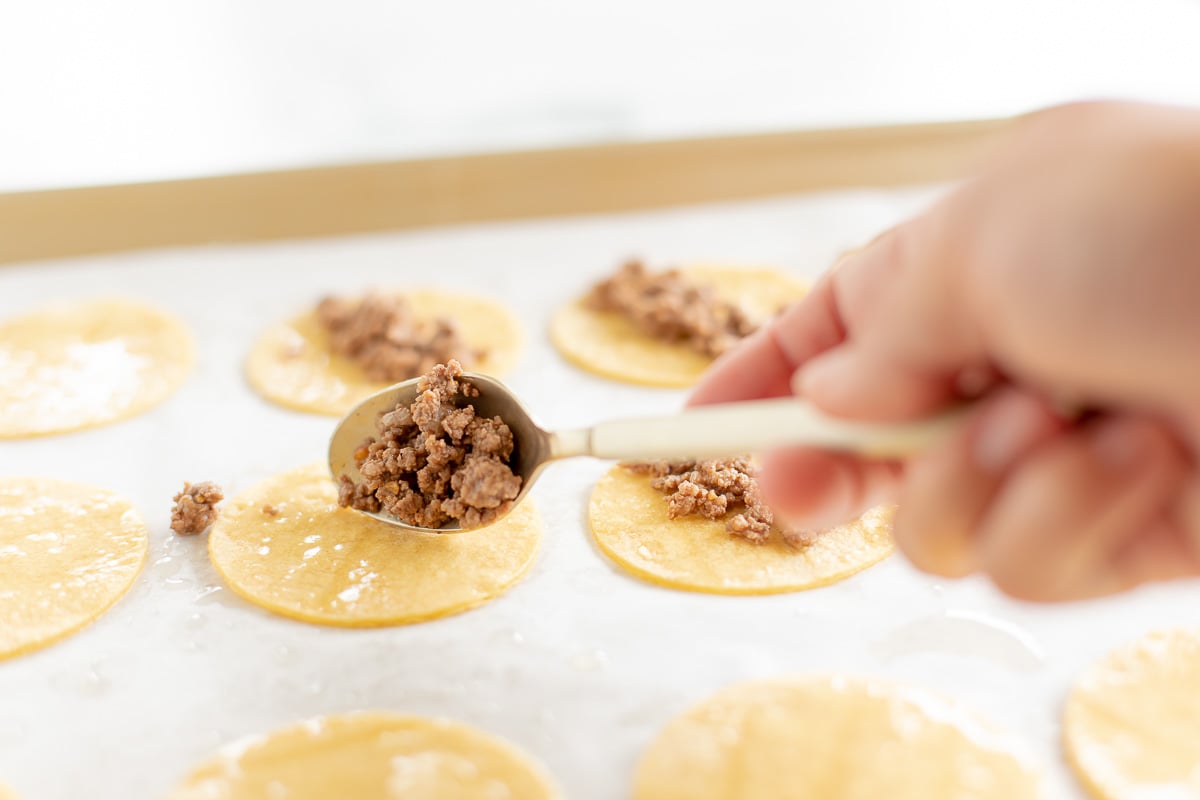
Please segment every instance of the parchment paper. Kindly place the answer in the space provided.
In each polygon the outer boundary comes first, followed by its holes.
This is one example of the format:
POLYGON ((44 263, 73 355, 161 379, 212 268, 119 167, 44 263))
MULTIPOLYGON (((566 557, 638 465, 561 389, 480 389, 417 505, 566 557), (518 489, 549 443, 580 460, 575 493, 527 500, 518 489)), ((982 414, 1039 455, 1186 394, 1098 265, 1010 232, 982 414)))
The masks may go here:
POLYGON ((668 411, 681 403, 683 392, 627 387, 584 374, 557 357, 544 336, 549 314, 628 255, 643 255, 656 265, 693 259, 769 263, 813 277, 839 254, 927 203, 934 190, 843 193, 657 212, 256 246, 218 246, 0 268, 0 319, 56 298, 117 294, 151 299, 184 317, 201 344, 195 375, 170 402, 137 419, 86 433, 0 444, 0 475, 41 474, 102 485, 132 498, 153 528, 150 564, 130 594, 95 625, 51 648, 0 665, 0 776, 28 800, 160 798, 193 764, 224 742, 312 715, 368 708, 453 717, 507 738, 544 762, 571 799, 602 800, 625 797, 637 756, 662 725, 685 707, 732 681, 810 670, 867 673, 930 686, 961 698, 1024 736, 1051 776, 1056 796, 1081 797, 1060 760, 1057 718, 1071 677, 1094 658, 1151 628, 1194 621, 1200 600, 1197 584, 1158 588, 1103 602, 1048 608, 1010 603, 981 580, 941 583, 916 573, 899 556, 831 588, 771 597, 716 597, 657 589, 617 572, 588 542, 584 518, 590 486, 608 465, 588 460, 555 466, 534 491, 547 526, 543 552, 529 577, 498 601, 459 616, 410 627, 372 630, 323 629, 269 615, 230 595, 207 562, 204 540, 174 540, 166 529, 171 497, 184 480, 217 480, 232 494, 280 470, 322 458, 334 419, 284 411, 261 400, 243 383, 241 362, 262 327, 303 307, 327 291, 413 283, 488 293, 510 305, 524 323, 528 347, 510 382, 547 426, 576 426, 604 416, 668 411))

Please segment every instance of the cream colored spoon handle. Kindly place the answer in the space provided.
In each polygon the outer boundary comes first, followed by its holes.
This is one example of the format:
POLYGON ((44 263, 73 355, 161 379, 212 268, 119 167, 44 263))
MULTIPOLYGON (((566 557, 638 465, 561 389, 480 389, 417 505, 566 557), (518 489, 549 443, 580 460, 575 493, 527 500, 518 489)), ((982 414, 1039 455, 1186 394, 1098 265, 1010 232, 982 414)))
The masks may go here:
POLYGON ((608 459, 645 460, 679 458, 714 458, 761 452, 784 446, 804 446, 850 452, 873 458, 906 457, 922 451, 941 439, 957 425, 966 411, 962 407, 935 417, 904 423, 860 423, 829 417, 799 398, 781 398, 692 408, 670 416, 626 419, 604 422, 587 429, 552 434, 552 458, 586 455, 608 459))

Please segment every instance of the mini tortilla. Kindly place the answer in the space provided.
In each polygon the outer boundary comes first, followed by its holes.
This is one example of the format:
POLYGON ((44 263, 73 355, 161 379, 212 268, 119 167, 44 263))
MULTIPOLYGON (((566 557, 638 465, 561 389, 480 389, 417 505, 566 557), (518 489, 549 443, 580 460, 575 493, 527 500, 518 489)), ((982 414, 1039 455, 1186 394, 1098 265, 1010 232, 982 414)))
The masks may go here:
POLYGON ((892 552, 891 509, 884 506, 867 512, 862 518, 824 533, 812 545, 799 550, 789 547, 775 531, 767 543, 758 545, 727 533, 724 521, 692 516, 669 519, 665 495, 651 487, 649 477, 615 465, 594 487, 589 508, 589 522, 594 539, 601 550, 632 575, 665 587, 719 594, 747 595, 797 591, 826 585, 848 577, 880 561, 892 552))
POLYGON ((337 507, 337 491, 324 465, 310 465, 273 477, 226 503, 209 536, 210 559, 233 591, 253 603, 281 615, 311 623, 352 627, 399 625, 428 620, 468 610, 501 595, 524 575, 537 557, 542 527, 537 510, 526 500, 494 525, 461 533, 447 534, 407 532, 355 511, 337 507), (263 506, 273 506, 277 514, 265 514, 263 506))
POLYGON ((161 403, 185 381, 194 359, 192 338, 182 322, 157 308, 127 299, 103 299, 52 306, 0 323, 0 439, 37 436, 94 427, 132 417, 161 403))
MULTIPOLYGON (((309 310, 288 321, 271 327, 254 343, 246 364, 247 379, 254 390, 271 402, 300 411, 339 416, 370 395, 387 387, 390 383, 369 380, 358 365, 346 358, 330 353, 328 334, 317 318, 314 310, 309 310)), ((403 292, 411 302, 416 314, 421 318, 448 317, 455 321, 465 342, 486 352, 484 357, 476 363, 464 363, 464 370, 500 377, 514 366, 519 356, 522 339, 518 323, 505 308, 487 299, 437 291, 403 292)))
POLYGON ((509 743, 457 722, 373 712, 314 718, 263 736, 234 743, 193 771, 170 796, 170 800, 257 800, 278 797, 294 800, 330 800, 337 798, 372 800, 453 798, 457 800, 549 800, 560 796, 543 769, 509 743))
POLYGON ((728 798, 770 798, 774 800, 958 800, 1022 800, 1043 797, 1040 777, 1022 758, 1014 742, 946 699, 925 691, 872 680, 854 680, 838 677, 807 677, 745 683, 728 687, 669 723, 646 751, 636 772, 633 800, 724 800, 728 798))
POLYGON ((128 590, 147 558, 148 534, 142 519, 127 501, 107 491, 86 485, 37 478, 0 478, 0 660, 43 647, 78 631, 107 611, 128 590))
MULTIPOLYGON (((577 366, 607 378, 640 385, 683 388, 692 386, 711 363, 711 359, 680 344, 652 339, 619 314, 590 310, 579 299, 560 309, 551 320, 550 338, 562 355, 577 366)), ((720 266, 693 266, 684 270, 685 274, 698 283, 712 286, 721 298, 739 305, 753 321, 760 323, 769 319, 790 303, 801 298, 805 292, 804 284, 792 277, 775 269, 720 266)))
POLYGON ((1073 688, 1065 708, 1063 726, 1067 759, 1090 793, 1103 800, 1134 798, 1200 798, 1200 630, 1173 630, 1152 633, 1106 657, 1083 674, 1073 688))

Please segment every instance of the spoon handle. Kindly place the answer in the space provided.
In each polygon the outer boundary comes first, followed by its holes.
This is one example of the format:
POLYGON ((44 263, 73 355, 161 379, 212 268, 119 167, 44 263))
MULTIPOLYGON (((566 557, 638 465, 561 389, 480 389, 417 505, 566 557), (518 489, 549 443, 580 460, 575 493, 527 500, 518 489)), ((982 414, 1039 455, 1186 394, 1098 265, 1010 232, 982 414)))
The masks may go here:
POLYGON ((582 431, 566 431, 552 437, 553 458, 587 454, 598 458, 638 460, 730 457, 789 446, 804 446, 850 452, 874 458, 906 457, 923 451, 946 436, 964 416, 967 409, 961 407, 934 417, 904 423, 860 423, 829 417, 804 400, 792 397, 691 408, 670 416, 607 421, 582 431))

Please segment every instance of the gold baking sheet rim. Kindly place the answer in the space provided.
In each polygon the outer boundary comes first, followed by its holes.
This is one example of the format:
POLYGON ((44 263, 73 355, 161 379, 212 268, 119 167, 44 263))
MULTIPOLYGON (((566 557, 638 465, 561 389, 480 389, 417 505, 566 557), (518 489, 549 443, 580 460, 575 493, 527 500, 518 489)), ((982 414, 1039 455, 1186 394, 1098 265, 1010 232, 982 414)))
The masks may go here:
POLYGON ((989 120, 804 131, 755 135, 616 144, 358 164, 156 182, 0 194, 0 264, 148 248, 319 237, 465 223, 645 209, 866 186, 888 187, 950 180, 964 175, 1014 119, 989 120))

